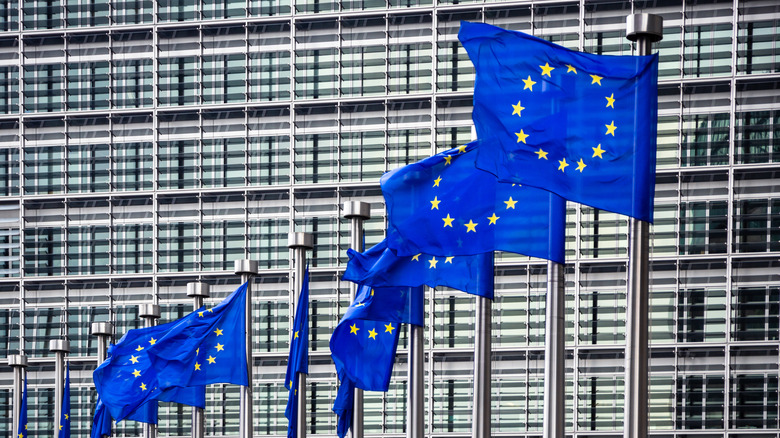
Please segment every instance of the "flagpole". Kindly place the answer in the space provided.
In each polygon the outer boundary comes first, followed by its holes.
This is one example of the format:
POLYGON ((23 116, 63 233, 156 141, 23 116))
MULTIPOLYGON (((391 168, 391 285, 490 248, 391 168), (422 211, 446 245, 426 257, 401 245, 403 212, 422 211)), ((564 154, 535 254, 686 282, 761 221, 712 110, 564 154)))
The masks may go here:
MULTIPOLYGON (((210 285, 203 282, 191 282, 187 284, 187 296, 192 297, 193 301, 194 311, 202 307, 204 303, 204 299, 210 297, 210 285)), ((205 420, 204 409, 199 407, 193 406, 191 416, 192 427, 191 428, 191 438, 203 438, 205 431, 205 420)))
MULTIPOLYGON (((626 329, 626 366, 624 438, 646 438, 648 425, 647 415, 648 409, 648 370, 649 348, 648 322, 649 304, 649 223, 630 217, 629 226, 629 249, 626 329)), ((657 14, 630 14, 627 18, 627 39, 636 42, 639 56, 650 55, 652 43, 663 39, 663 18, 657 14)))
POLYGON ((236 275, 240 275, 242 284, 247 283, 245 307, 245 331, 246 365, 248 377, 248 386, 240 386, 239 438, 251 438, 253 435, 253 399, 252 395, 253 385, 252 331, 252 300, 251 277, 258 274, 258 265, 257 261, 244 259, 234 261, 234 271, 236 275))
POLYGON ((492 300, 486 297, 476 296, 475 342, 474 367, 474 394, 472 438, 490 438, 491 428, 491 326, 492 300))
MULTIPOLYGON (((351 220, 351 233, 350 246, 354 251, 363 252, 363 221, 370 218, 370 204, 364 202, 354 201, 348 201, 343 204, 343 217, 351 220)), ((363 389, 356 388, 354 392, 353 417, 352 421, 351 434, 351 438, 363 438, 364 433, 363 422, 363 389)), ((354 283, 350 282, 350 303, 354 300, 358 289, 358 285, 354 283)))
MULTIPOLYGON (((297 307, 301 305, 308 305, 308 303, 300 303, 300 295, 303 284, 303 278, 305 274, 306 260, 306 251, 313 248, 313 234, 302 232, 296 232, 288 234, 288 247, 294 251, 294 267, 295 265, 293 288, 291 292, 291 315, 295 315, 297 307)), ((298 393, 296 399, 297 414, 296 423, 297 438, 305 438, 307 429, 306 392, 306 382, 307 374, 298 372, 297 375, 297 385, 298 393)), ((295 322, 291 319, 291 323, 295 322)))
POLYGON ((22 354, 12 355, 8 357, 8 365, 12 367, 14 372, 13 383, 13 411, 12 434, 14 437, 19 429, 19 423, 21 412, 21 406, 23 395, 24 385, 24 381, 26 377, 26 368, 28 365, 28 360, 26 355, 22 354))
POLYGON ((97 347, 97 365, 99 365, 107 359, 107 349, 110 337, 113 335, 114 328, 112 323, 108 322, 95 322, 91 324, 91 334, 97 337, 98 344, 97 347))
MULTIPOLYGON (((139 307, 139 315, 144 321, 144 327, 148 328, 156 325, 156 321, 160 318, 161 314, 159 305, 155 304, 141 304, 139 307)), ((157 438, 157 424, 147 423, 143 423, 143 428, 144 438, 157 438)), ((155 410, 157 405, 155 401, 155 410)))
POLYGON ((62 414, 62 407, 64 388, 64 374, 65 366, 64 362, 66 353, 70 352, 69 342, 65 339, 54 339, 49 341, 49 350, 55 354, 55 410, 54 408, 55 419, 54 423, 56 429, 59 424, 62 414))
POLYGON ((423 339, 423 332, 424 328, 413 324, 408 324, 409 328, 408 378, 408 395, 407 393, 408 417, 407 438, 424 438, 424 362, 423 339))
POLYGON ((565 333, 564 329, 565 313, 564 307, 565 297, 564 265, 549 260, 547 265, 548 289, 546 300, 544 394, 543 438, 565 438, 565 333))

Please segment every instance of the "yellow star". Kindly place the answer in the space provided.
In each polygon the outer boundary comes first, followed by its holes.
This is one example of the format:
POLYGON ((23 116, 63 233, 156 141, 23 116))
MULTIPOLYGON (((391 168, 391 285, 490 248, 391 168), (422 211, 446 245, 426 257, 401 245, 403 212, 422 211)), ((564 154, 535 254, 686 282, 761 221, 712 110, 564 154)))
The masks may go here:
POLYGON ((200 364, 196 362, 195 364, 195 368, 196 372, 197 370, 201 370, 201 364, 200 364))
POLYGON ((471 219, 468 224, 465 224, 463 225, 467 227, 467 233, 472 231, 476 233, 476 226, 479 224, 473 222, 471 219))
MULTIPOLYGON (((496 216, 496 215, 494 212, 493 215, 490 217, 488 217, 489 221, 489 225, 492 224, 496 224, 496 221, 501 217, 496 216)), ((517 202, 516 200, 515 202, 517 202)))
POLYGON ((433 187, 439 187, 439 183, 443 180, 442 179, 440 175, 438 178, 434 180, 434 184, 433 187))
POLYGON ((430 201, 430 202, 432 205, 431 210, 436 209, 438 210, 439 209, 440 199, 439 201, 436 195, 434 199, 435 200, 430 201))
POLYGON ((525 134, 523 130, 521 129, 522 130, 518 133, 515 133, 517 137, 517 143, 523 142, 521 143, 526 143, 526 140, 529 135, 525 134))
POLYGON ((204 316, 204 312, 203 311, 199 311, 201 312, 198 312, 199 317, 203 317, 204 316))
POLYGON ((543 66, 539 66, 542 70, 542 76, 546 75, 549 77, 551 77, 551 71, 555 69, 554 68, 549 66, 549 64, 547 63, 543 66))
POLYGON ((19 433, 18 436, 20 438, 24 438, 24 434, 23 433, 19 433))
POLYGON ((576 169, 582 173, 582 172, 586 166, 586 165, 581 158, 577 163, 578 165, 576 169))
POLYGON ((444 222, 444 227, 452 227, 452 224, 454 220, 454 218, 451 218, 449 214, 448 214, 446 218, 442 218, 442 219, 444 222))
POLYGON ((458 147, 459 154, 460 153, 465 153, 466 151, 467 146, 466 145, 462 145, 458 147))
POLYGON ((567 68, 567 73, 572 72, 574 72, 576 75, 577 73, 577 71, 575 67, 569 64, 566 64, 567 68))
POLYGON ((136 364, 138 361, 139 357, 133 356, 132 355, 130 359, 131 363, 136 364))
POLYGON ((602 85, 600 81, 604 78, 597 75, 590 75, 592 79, 592 83, 590 84, 597 84, 601 86, 602 85))
POLYGON ((446 257, 445 262, 446 265, 447 263, 452 264, 452 260, 454 259, 454 256, 448 256, 450 257, 446 257))
POLYGON ((530 74, 527 79, 523 80, 521 81, 523 81, 525 85, 523 90, 528 89, 532 91, 532 86, 537 83, 531 80, 530 74))
POLYGON ((209 313, 213 313, 213 309, 211 308, 210 308, 206 311, 209 313))
POLYGON ((598 144, 597 147, 594 147, 592 148, 594 152, 592 156, 592 157, 596 157, 603 158, 602 155, 602 154, 606 151, 601 148, 601 144, 598 144))
POLYGON ((215 347, 217 351, 223 351, 224 349, 224 345, 218 343, 215 347))
POLYGON ((370 296, 374 296, 374 289, 371 289, 370 296))
POLYGON ((295 331, 294 335, 294 339, 297 339, 299 336, 299 331, 295 331))
POLYGON ((539 151, 533 152, 538 155, 538 159, 543 159, 547 160, 548 158, 547 159, 548 152, 542 151, 544 150, 540 148, 539 151))
POLYGON ((133 373, 132 373, 136 378, 141 376, 141 372, 139 370, 135 369, 134 369, 133 373))
POLYGON ((377 332, 372 328, 369 332, 369 338, 372 339, 376 340, 376 338, 377 332))
POLYGON ((157 340, 152 337, 149 341, 150 345, 155 345, 156 341, 157 340))
POLYGON ((422 253, 418 254, 412 257, 412 260, 415 261, 419 261, 419 256, 420 258, 421 254, 422 253))
POLYGON ((138 347, 134 350, 137 351, 141 351, 145 348, 140 345, 138 345, 138 347))
POLYGON ((392 333, 395 328, 396 327, 393 327, 391 323, 387 323, 389 324, 385 324, 385 332, 392 333))
POLYGON ((565 173, 565 167, 569 166, 564 157, 563 160, 558 161, 559 163, 558 171, 559 170, 565 173))
POLYGON ((614 125, 614 121, 612 121, 611 124, 607 125, 605 125, 607 129, 607 131, 605 135, 609 135, 610 133, 613 137, 615 136, 615 132, 616 126, 614 125))
POLYGON ((59 426, 59 430, 62 430, 62 427, 64 426, 60 425, 59 426))
POLYGON ((352 334, 356 334, 357 336, 357 332, 361 329, 355 326, 357 325, 354 324, 350 326, 350 333, 352 334))
POLYGON ((289 382, 289 386, 292 387, 293 386, 293 382, 291 379, 289 382))
POLYGON ((140 389, 143 391, 147 390, 147 388, 145 384, 146 383, 142 383, 140 386, 140 389))
POLYGON ((434 257, 430 260, 429 261, 429 269, 435 269, 437 266, 438 260, 434 257))
POLYGON ((199 348, 197 348, 196 351, 196 357, 199 353, 199 348))
POLYGON ((607 103, 606 107, 612 107, 614 110, 614 104, 615 100, 614 97, 614 93, 612 93, 611 96, 607 97, 604 97, 607 99, 607 103))
POLYGON ((365 305, 365 303, 363 302, 361 302, 356 305, 354 306, 357 308, 366 306, 365 305))
POLYGON ((69 419, 69 415, 68 414, 64 414, 65 420, 68 420, 69 419))
POLYGON ((215 336, 221 336, 223 334, 223 330, 218 328, 213 332, 217 335, 215 336))
POLYGON ((510 195, 509 201, 504 201, 504 202, 506 205, 506 209, 515 209, 515 204, 519 201, 514 201, 510 195))
POLYGON ((444 157, 445 161, 445 165, 450 165, 452 160, 452 156, 448 156, 450 155, 444 157))
POLYGON ((214 364, 216 359, 216 358, 210 355, 207 359, 209 364, 214 364))
POLYGON ((518 105, 513 105, 511 106, 515 109, 514 110, 512 114, 513 115, 517 114, 520 118, 521 116, 521 111, 526 108, 521 106, 521 102, 519 100, 517 104, 518 105))

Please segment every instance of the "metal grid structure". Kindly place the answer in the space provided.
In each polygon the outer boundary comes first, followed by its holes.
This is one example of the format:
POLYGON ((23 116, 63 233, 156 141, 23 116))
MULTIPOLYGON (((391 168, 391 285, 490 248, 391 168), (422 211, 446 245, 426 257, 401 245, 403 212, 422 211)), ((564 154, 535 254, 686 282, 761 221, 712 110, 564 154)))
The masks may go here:
MULTIPOLYGON (((154 301, 162 307, 162 323, 192 310, 185 283, 199 280, 211 284, 214 303, 238 286, 232 261, 247 258, 259 261, 260 272, 254 281, 255 435, 286 435, 284 376, 289 338, 291 251, 287 247, 288 231, 312 232, 312 370, 309 377, 309 434, 335 435, 335 416, 330 410, 337 389, 327 341, 349 299, 349 285, 339 281, 350 236, 339 206, 353 199, 372 203, 372 217, 365 225, 367 246, 382 240, 385 223, 378 179, 383 172, 469 141, 473 68, 456 38, 460 20, 480 21, 527 32, 571 48, 602 54, 630 54, 631 46, 625 38, 625 15, 642 10, 664 17, 664 40, 655 46, 660 53, 658 155, 655 223, 652 230, 650 434, 659 437, 780 437, 778 387, 780 332, 780 8, 774 0, 629 1, 311 0, 159 0, 8 0, 0 11, 0 358, 23 351, 28 356, 30 436, 49 436, 54 426, 53 356, 47 342, 66 335, 70 342, 72 433, 87 437, 95 396, 90 377, 97 358, 97 340, 88 333, 92 321, 112 321, 118 334, 141 325, 137 305, 154 301)), ((622 435, 627 218, 569 203, 567 234, 567 430, 578 438, 622 435)), ((542 432, 545 262, 501 253, 496 271, 497 298, 493 308, 493 435, 532 438, 542 432)), ((433 289, 427 293, 425 348, 426 435, 466 438, 471 428, 474 298, 457 292, 433 289)), ((366 393, 365 431, 368 436, 404 435, 406 351, 402 349, 388 394, 366 393)), ((238 434, 238 389, 215 385, 207 395, 206 435, 219 436, 238 434)), ((160 436, 187 436, 190 425, 189 409, 161 403, 160 436)), ((0 365, 0 432, 11 429, 11 368, 0 365)), ((116 436, 137 436, 141 428, 132 423, 117 426, 116 436)))

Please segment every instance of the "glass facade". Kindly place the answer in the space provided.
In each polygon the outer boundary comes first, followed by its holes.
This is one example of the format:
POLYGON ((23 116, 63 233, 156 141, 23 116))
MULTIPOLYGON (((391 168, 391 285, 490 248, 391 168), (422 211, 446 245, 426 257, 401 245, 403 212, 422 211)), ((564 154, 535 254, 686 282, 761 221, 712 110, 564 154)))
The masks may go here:
MULTIPOLYGON (((631 54, 632 46, 625 38, 625 15, 642 11, 664 16, 664 37, 660 44, 658 169, 651 243, 651 345, 649 423, 652 437, 780 437, 780 423, 780 41, 780 7, 775 0, 341 0, 7 0, 0 7, 0 359, 23 350, 28 356, 30 437, 49 436, 53 427, 53 357, 47 341, 65 336, 70 340, 72 431, 77 437, 88 437, 95 397, 90 374, 96 365, 97 341, 89 332, 91 322, 113 321, 118 335, 139 326, 138 304, 159 301, 164 323, 192 310, 185 283, 201 280, 211 284, 214 304, 239 285, 232 261, 247 258, 259 261, 260 273, 254 280, 254 435, 285 436, 287 392, 283 386, 291 320, 289 231, 313 233, 311 290, 312 310, 309 433, 335 436, 336 418, 331 409, 337 386, 327 340, 348 303, 349 285, 338 280, 345 266, 351 226, 342 216, 341 204, 352 199, 371 203, 373 217, 365 223, 367 246, 382 240, 386 221, 378 179, 386 171, 463 143, 471 139, 471 103, 474 69, 456 38, 460 20, 480 21, 533 34, 570 48, 601 54, 631 54)), ((627 243, 627 218, 569 203, 566 248, 567 430, 574 438, 622 436, 623 411, 627 243)), ((542 435, 546 262, 505 252, 497 255, 493 317, 493 436, 532 438, 542 435)), ((425 377, 426 435, 433 437, 468 437, 471 429, 474 297, 439 288, 426 293, 425 377)), ((367 436, 403 436, 406 424, 406 338, 404 334, 389 393, 366 393, 365 426, 367 436)), ((207 393, 206 434, 213 437, 238 434, 238 388, 215 384, 207 393)), ((159 436, 189 437, 189 408, 162 403, 159 436)), ((0 432, 10 435, 11 368, 0 364, 0 432)), ((116 437, 137 436, 141 427, 131 421, 116 426, 116 437)))

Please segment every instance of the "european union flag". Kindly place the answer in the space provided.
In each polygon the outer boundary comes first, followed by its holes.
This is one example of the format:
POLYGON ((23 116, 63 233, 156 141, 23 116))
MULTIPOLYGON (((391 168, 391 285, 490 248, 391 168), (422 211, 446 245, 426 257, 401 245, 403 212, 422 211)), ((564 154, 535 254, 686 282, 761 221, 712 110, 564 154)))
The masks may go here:
POLYGON ((300 293, 293 326, 293 334, 290 343, 290 351, 288 359, 288 364, 285 381, 285 386, 289 391, 288 401, 285 412, 285 416, 288 420, 288 437, 294 438, 296 435, 297 418, 298 414, 297 410, 298 384, 297 374, 300 373, 308 374, 309 294, 309 274, 307 266, 303 280, 302 288, 300 293))
POLYGON ((28 434, 28 427, 27 404, 27 380, 25 377, 24 382, 24 386, 22 399, 20 408, 17 435, 18 438, 27 438, 28 434))
POLYGON ((473 116, 478 136, 483 143, 477 158, 477 166, 498 176, 499 180, 544 188, 573 201, 652 222, 656 153, 658 56, 606 56, 577 52, 520 32, 508 31, 486 24, 462 22, 459 37, 476 69, 473 116))
POLYGON ((247 286, 246 282, 215 307, 208 309, 202 308, 178 320, 175 325, 167 330, 162 338, 147 350, 152 366, 157 370, 160 387, 164 388, 197 386, 218 383, 229 383, 245 386, 249 385, 246 363, 245 320, 245 309, 247 286))
POLYGON ((500 183, 493 174, 475 168, 476 153, 484 146, 484 142, 478 141, 434 155, 421 161, 389 172, 382 177, 380 183, 385 198, 388 218, 387 245, 400 256, 413 256, 421 253, 443 257, 480 254, 497 250, 512 252, 564 263, 565 200, 544 190, 508 183, 500 183))
POLYGON ((344 437, 351 424, 351 399, 354 387, 374 391, 388 391, 399 335, 400 323, 423 325, 423 304, 424 292, 422 288, 397 287, 385 288, 372 288, 368 286, 361 286, 355 299, 335 329, 330 340, 331 353, 341 383, 333 409, 339 417, 337 431, 340 437, 344 437))
POLYGON ((386 239, 362 253, 349 249, 347 253, 350 259, 342 279, 375 287, 402 286, 416 287, 426 285, 431 287, 446 286, 472 294, 492 299, 494 290, 493 252, 469 256, 460 256, 438 257, 421 253, 413 256, 399 256, 387 247, 386 239))
POLYGON ((166 324, 145 328, 129 330, 116 344, 109 347, 107 360, 100 364, 93 373, 93 378, 99 397, 112 417, 118 422, 127 419, 148 423, 157 423, 157 401, 170 401, 205 408, 205 387, 181 388, 163 388, 158 380, 157 372, 152 366, 148 353, 151 346, 155 345, 166 332, 178 324, 178 320, 166 324))
POLYGON ((66 366, 66 372, 61 409, 61 416, 59 424, 58 438, 70 438, 70 390, 69 367, 69 363, 66 366))
POLYGON ((111 435, 111 416, 99 396, 97 397, 96 407, 91 429, 91 438, 101 438, 111 435))

